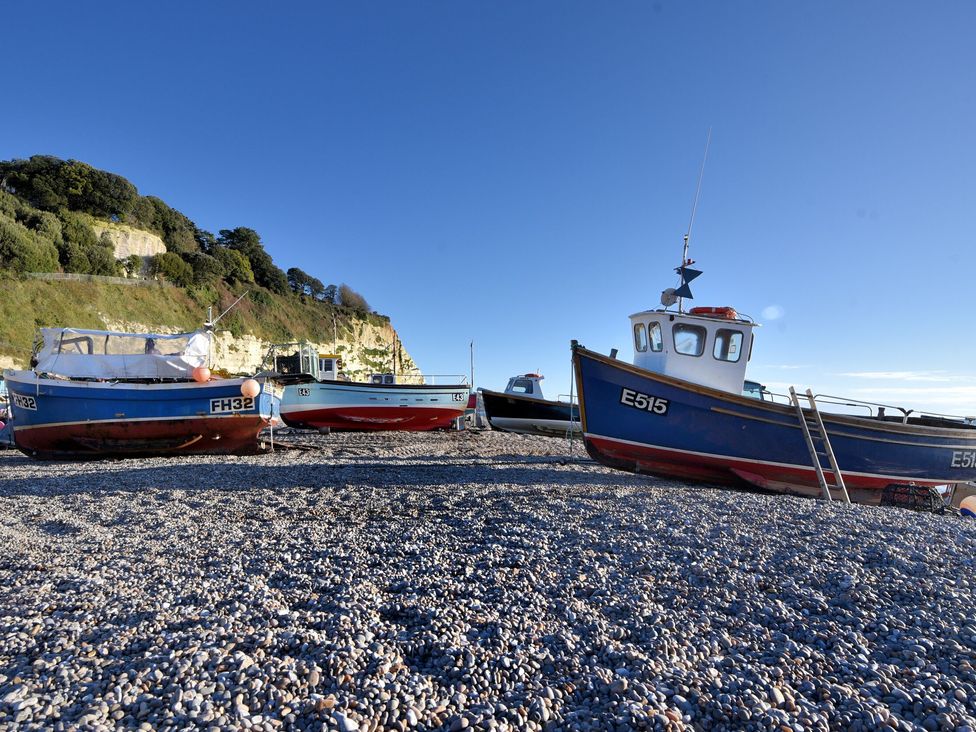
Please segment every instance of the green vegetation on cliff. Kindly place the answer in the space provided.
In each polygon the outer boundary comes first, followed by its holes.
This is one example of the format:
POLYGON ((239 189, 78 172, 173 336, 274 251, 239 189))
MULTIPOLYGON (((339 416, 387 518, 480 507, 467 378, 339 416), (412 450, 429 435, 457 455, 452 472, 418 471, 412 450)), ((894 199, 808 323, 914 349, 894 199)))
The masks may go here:
POLYGON ((0 161, 0 270, 17 273, 60 272, 99 275, 131 275, 143 267, 137 256, 116 260, 111 237, 104 233, 99 237, 93 224, 100 220, 158 234, 168 250, 151 258, 147 273, 183 288, 207 288, 248 284, 278 295, 310 298, 311 303, 339 304, 363 312, 369 312, 367 300, 346 285, 324 285, 319 279, 296 268, 283 271, 266 251, 258 233, 246 227, 220 230, 217 235, 197 227, 193 221, 155 196, 140 196, 135 186, 123 177, 97 169, 82 162, 47 156, 34 156, 26 160, 0 161))
MULTIPOLYGON (((210 287, 185 290, 175 287, 117 285, 88 282, 62 281, 52 282, 7 276, 0 279, 0 354, 26 365, 38 327, 65 326, 98 329, 127 322, 187 331, 202 327, 209 306, 214 306, 214 317, 231 305, 244 288, 232 289, 222 283, 210 287)), ((325 343, 332 339, 334 323, 339 338, 354 336, 363 323, 383 327, 390 322, 386 317, 341 306, 310 302, 291 295, 279 295, 252 286, 248 295, 219 322, 217 328, 238 336, 248 334, 264 340, 278 342, 304 339, 325 343)))
POLYGON ((220 321, 219 328, 238 336, 246 334, 268 341, 310 340, 327 343, 336 334, 354 337, 361 324, 388 325, 388 318, 371 312, 365 298, 347 285, 324 285, 320 279, 293 266, 286 272, 275 264, 255 230, 244 227, 220 230, 217 235, 197 227, 193 221, 155 196, 141 196, 134 185, 124 178, 78 161, 36 155, 26 160, 0 161, 0 355, 25 363, 38 327, 63 326, 102 329, 128 322, 159 328, 191 330, 202 326, 209 305, 218 313, 229 306, 244 289, 250 294, 220 321), (116 260, 114 242, 103 224, 157 234, 167 250, 148 259, 133 255, 116 260), (71 273, 84 275, 131 276, 143 273, 176 287, 135 286, 73 281, 42 281, 25 277, 30 273, 71 273))

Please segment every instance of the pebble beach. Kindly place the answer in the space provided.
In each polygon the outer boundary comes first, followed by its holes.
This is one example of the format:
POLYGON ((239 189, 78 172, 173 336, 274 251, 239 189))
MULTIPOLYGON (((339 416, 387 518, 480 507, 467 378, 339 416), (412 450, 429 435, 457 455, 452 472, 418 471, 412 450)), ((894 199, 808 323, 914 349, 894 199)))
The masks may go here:
POLYGON ((0 730, 500 730, 951 730, 976 731, 976 520, 689 485, 604 469, 564 440, 482 431, 321 435, 286 431, 274 453, 245 457, 189 457, 87 462, 36 462, 14 451, 0 452, 0 730))

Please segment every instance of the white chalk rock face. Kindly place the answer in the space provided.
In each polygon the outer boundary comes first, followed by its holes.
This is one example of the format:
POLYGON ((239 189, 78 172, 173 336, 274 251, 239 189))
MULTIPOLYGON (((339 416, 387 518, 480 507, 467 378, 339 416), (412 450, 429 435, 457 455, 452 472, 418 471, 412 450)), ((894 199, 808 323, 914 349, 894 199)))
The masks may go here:
POLYGON ((97 236, 102 237, 106 235, 113 243, 116 259, 122 259, 134 254, 143 257, 149 257, 166 252, 166 247, 162 239, 156 234, 122 225, 102 222, 93 222, 92 226, 97 236))

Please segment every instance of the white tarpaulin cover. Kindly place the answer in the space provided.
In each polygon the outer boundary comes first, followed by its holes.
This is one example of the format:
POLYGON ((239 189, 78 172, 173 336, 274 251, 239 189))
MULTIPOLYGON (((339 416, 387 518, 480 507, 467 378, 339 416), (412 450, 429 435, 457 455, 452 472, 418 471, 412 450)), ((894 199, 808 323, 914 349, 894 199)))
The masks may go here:
POLYGON ((205 331, 175 335, 139 334, 64 328, 41 328, 42 344, 36 355, 35 372, 72 378, 115 379, 169 379, 192 378, 193 369, 199 366, 209 366, 211 345, 210 334, 205 331))

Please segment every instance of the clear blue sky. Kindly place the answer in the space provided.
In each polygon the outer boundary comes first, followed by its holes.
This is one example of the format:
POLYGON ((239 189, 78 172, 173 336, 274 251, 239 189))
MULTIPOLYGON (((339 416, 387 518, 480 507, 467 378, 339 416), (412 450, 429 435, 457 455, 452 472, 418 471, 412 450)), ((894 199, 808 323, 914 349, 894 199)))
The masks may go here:
POLYGON ((326 282, 348 282, 392 320, 422 369, 436 374, 468 371, 468 341, 475 340, 477 385, 499 389, 513 373, 541 368, 551 395, 569 390, 569 340, 630 358, 628 314, 657 305, 661 289, 673 285, 707 131, 714 130, 691 252, 705 273, 693 286, 697 305, 731 305, 765 323, 757 337, 750 376, 777 386, 789 383, 953 412, 976 413, 976 370, 971 285, 976 256, 976 83, 976 5, 971 2, 559 2, 328 2, 16 3, 5 6, 0 159, 51 153, 119 173, 211 231, 245 225, 258 231, 279 267, 298 266, 326 282))

